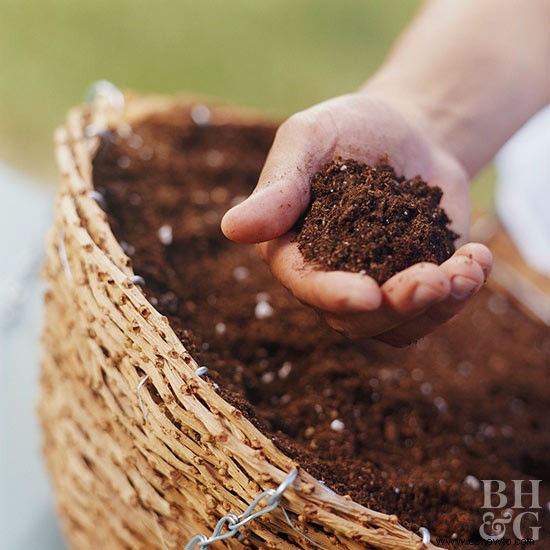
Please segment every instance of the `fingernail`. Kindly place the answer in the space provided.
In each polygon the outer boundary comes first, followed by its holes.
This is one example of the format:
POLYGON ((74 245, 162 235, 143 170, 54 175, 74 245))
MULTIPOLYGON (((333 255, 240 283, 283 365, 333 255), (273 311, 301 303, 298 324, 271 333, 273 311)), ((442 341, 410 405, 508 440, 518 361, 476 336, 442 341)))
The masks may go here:
POLYGON ((451 283, 451 295, 454 299, 459 300, 464 300, 473 294, 477 287, 479 286, 477 282, 469 278, 463 276, 457 275, 452 278, 451 283))
POLYGON ((419 284, 414 291, 412 300, 415 306, 419 308, 424 307, 432 303, 440 294, 436 290, 429 286, 424 284, 419 284))

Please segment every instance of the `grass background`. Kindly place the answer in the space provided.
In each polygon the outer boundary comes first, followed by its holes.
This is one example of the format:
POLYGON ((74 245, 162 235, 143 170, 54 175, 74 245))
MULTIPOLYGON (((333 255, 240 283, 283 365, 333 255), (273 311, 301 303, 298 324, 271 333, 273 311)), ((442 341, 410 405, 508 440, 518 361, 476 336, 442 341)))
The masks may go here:
MULTIPOLYGON (((90 83, 99 79, 109 79, 119 86, 138 90, 167 93, 185 91, 260 108, 269 114, 283 117, 319 101, 357 88, 379 65, 396 37, 420 5, 418 0, 198 0, 14 0, 0 0, 0 159, 7 160, 51 183, 55 175, 50 135, 70 106, 79 102, 90 83)), ((492 173, 482 176, 483 185, 474 186, 475 201, 481 205, 490 205, 492 173)))

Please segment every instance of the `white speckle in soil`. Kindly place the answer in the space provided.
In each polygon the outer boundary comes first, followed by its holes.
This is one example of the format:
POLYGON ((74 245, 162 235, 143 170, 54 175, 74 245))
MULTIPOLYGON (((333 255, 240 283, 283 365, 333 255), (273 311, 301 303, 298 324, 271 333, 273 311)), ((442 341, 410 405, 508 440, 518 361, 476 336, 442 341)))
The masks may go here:
POLYGON ((222 166, 224 159, 224 154, 217 150, 211 150, 206 153, 204 158, 207 165, 213 168, 222 166))
POLYGON ((523 414, 525 411, 526 405, 524 401, 519 398, 515 398, 510 401, 510 408, 514 413, 519 414, 523 414))
POLYGON ((440 412, 444 412, 448 410, 448 405, 446 401, 443 397, 436 397, 434 400, 434 404, 436 407, 440 412))
POLYGON ((341 432, 345 429, 345 425, 342 420, 338 419, 334 419, 331 423, 330 426, 333 431, 337 432, 341 432))
POLYGON ((210 197, 212 201, 217 204, 223 204, 227 201, 228 195, 228 191, 225 187, 217 186, 210 192, 210 197))
POLYGON ((472 475, 467 475, 465 479, 464 480, 464 484, 468 487, 475 491, 479 490, 481 486, 480 480, 474 476, 472 475))
POLYGON ((121 169, 125 169, 129 168, 130 164, 130 159, 127 155, 123 155, 118 158, 117 163, 117 164, 121 169))
POLYGON ((154 152, 152 148, 147 146, 145 146, 140 149, 138 154, 140 159, 146 161, 148 161, 152 159, 154 155, 154 152))
POLYGON ((133 149, 137 149, 141 148, 143 144, 143 140, 140 135, 136 134, 137 133, 132 133, 128 138, 128 143, 129 147, 133 149))
POLYGON ((234 268, 233 273, 233 278, 237 281, 241 282, 247 279, 249 275, 249 271, 246 267, 240 266, 234 268))
POLYGON ((261 379, 263 383, 268 384, 272 383, 275 379, 276 376, 274 372, 269 371, 262 374, 261 379))
POLYGON ((343 165, 340 167, 340 171, 346 171, 347 169, 347 165, 343 164, 345 165, 343 165))
POLYGON ((281 404, 285 405, 289 403, 291 399, 291 396, 288 394, 283 394, 285 395, 281 396, 280 401, 281 404))
POLYGON ((433 388, 431 384, 427 382, 424 382, 420 387, 421 393, 426 396, 431 394, 433 390, 433 388))
POLYGON ((308 426, 304 432, 304 434, 305 438, 310 439, 315 433, 315 428, 311 426, 308 426))
POLYGON ((210 200, 210 194, 206 191, 202 189, 196 189, 198 190, 194 190, 191 194, 191 199, 193 203, 200 206, 204 205, 209 204, 210 200))
POLYGON ((496 429, 491 425, 485 425, 483 429, 483 435, 487 438, 492 438, 496 436, 496 429))
POLYGON ((142 196, 137 193, 131 193, 128 198, 129 202, 132 206, 137 206, 141 204, 142 202, 142 196))
POLYGON ((123 250, 126 254, 131 256, 132 255, 135 253, 135 247, 130 244, 124 241, 120 241, 120 245, 123 250))
POLYGON ((473 370, 474 366, 471 362, 467 361, 463 361, 458 364, 457 368, 460 375, 464 377, 468 377, 470 375, 473 370))
POLYGON ((274 311, 273 307, 266 301, 259 301, 255 307, 254 312, 256 319, 261 320, 268 318, 272 316, 274 311))
POLYGON ((514 433, 514 429, 510 426, 509 425, 505 425, 501 427, 501 433, 505 438, 509 438, 513 437, 514 433))
POLYGON ((202 104, 196 104, 191 109, 190 115, 193 122, 199 126, 203 126, 209 124, 211 120, 211 113, 208 107, 202 104))
POLYGON ((116 132, 121 138, 126 139, 132 134, 132 129, 130 125, 126 123, 121 123, 117 128, 116 132))
POLYGON ((226 330, 226 326, 225 323, 221 322, 218 322, 215 327, 216 334, 221 335, 225 334, 226 330))
POLYGON ((423 370, 419 368, 416 368, 412 370, 411 375, 412 379, 416 381, 419 381, 423 379, 424 377, 424 372, 423 370))
POLYGON ((166 246, 172 244, 173 240, 173 233, 171 225, 162 225, 157 232, 158 237, 161 243, 166 246))
POLYGON ((206 223, 212 225, 216 224, 217 225, 220 223, 221 219, 221 215, 217 212, 214 210, 209 210, 209 211, 205 213, 203 218, 206 223))
POLYGON ((281 367, 278 372, 278 375, 280 379, 286 379, 289 375, 292 369, 292 364, 286 360, 281 367))

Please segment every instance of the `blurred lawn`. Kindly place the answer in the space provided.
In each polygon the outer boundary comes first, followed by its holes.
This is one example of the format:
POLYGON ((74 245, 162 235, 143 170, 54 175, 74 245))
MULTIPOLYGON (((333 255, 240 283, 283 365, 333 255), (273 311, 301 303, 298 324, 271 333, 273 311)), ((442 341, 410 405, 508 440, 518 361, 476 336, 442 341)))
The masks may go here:
POLYGON ((395 38, 418 7, 419 0, 212 0, 205 2, 186 0, 93 0, 0 0, 0 157, 11 161, 34 173, 53 174, 51 134, 70 106, 80 101, 90 82, 105 78, 121 86, 143 91, 164 92, 188 91, 263 109, 267 113, 282 117, 323 99, 354 89, 376 69, 395 38))

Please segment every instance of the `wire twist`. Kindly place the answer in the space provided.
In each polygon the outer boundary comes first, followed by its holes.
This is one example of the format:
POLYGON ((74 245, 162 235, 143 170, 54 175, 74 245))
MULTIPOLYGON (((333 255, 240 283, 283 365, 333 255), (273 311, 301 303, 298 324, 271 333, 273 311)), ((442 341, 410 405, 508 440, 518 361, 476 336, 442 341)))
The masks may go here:
POLYGON ((184 550, 193 550, 197 548, 200 550, 204 550, 213 543, 233 537, 239 534, 240 529, 261 516, 271 512, 279 506, 284 493, 294 482, 297 476, 297 470, 292 470, 279 486, 277 489, 269 489, 259 494, 250 504, 244 512, 239 515, 229 513, 220 518, 209 538, 206 534, 199 534, 193 537, 187 544, 184 550), (260 503, 265 500, 265 505, 258 509, 260 503))

